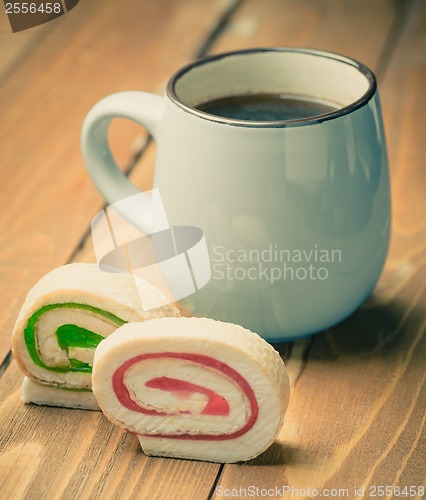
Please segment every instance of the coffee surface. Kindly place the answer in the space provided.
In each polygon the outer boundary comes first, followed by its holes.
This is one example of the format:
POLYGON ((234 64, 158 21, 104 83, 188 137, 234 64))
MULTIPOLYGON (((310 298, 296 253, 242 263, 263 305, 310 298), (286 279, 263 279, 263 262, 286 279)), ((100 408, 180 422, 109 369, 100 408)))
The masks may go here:
POLYGON ((216 116, 233 119, 249 121, 274 121, 291 120, 312 117, 335 111, 338 107, 324 102, 315 100, 311 98, 277 94, 260 93, 256 94, 245 94, 228 96, 207 101, 196 106, 196 109, 216 116))

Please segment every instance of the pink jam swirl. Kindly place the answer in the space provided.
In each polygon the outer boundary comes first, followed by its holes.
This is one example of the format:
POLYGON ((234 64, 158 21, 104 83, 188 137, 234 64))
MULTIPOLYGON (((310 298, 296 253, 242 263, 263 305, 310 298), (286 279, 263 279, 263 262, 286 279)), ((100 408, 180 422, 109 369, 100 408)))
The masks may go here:
MULTIPOLYGON (((241 389, 249 401, 251 413, 246 423, 241 429, 229 434, 142 434, 148 437, 195 440, 226 440, 235 439, 245 434, 253 427, 257 420, 259 411, 258 404, 253 390, 244 377, 228 365, 214 358, 200 354, 184 353, 163 352, 143 354, 132 358, 123 363, 114 373, 112 379, 113 389, 117 398, 123 406, 132 411, 148 415, 168 416, 167 413, 141 406, 132 399, 124 381, 126 371, 136 364, 149 359, 170 358, 187 360, 217 370, 234 381, 241 389)), ((219 397, 227 404, 225 400, 208 389, 176 379, 163 380, 168 377, 153 378, 145 384, 149 387, 154 387, 162 390, 179 391, 185 386, 185 390, 206 394, 209 398, 209 402, 201 414, 212 414, 227 415, 224 402, 218 410, 219 397)))
MULTIPOLYGON (((185 399, 194 393, 199 393, 208 397, 208 403, 200 414, 211 415, 225 416, 229 415, 230 409, 227 400, 210 389, 182 380, 164 376, 149 380, 145 384, 146 387, 174 393, 181 399, 185 399)), ((181 411, 180 413, 190 414, 192 412, 186 411, 181 411)))

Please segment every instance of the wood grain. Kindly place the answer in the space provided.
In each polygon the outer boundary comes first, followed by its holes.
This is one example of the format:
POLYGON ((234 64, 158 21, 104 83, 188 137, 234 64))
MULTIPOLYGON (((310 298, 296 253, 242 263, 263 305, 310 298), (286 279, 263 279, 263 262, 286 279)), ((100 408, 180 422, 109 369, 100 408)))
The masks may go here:
MULTIPOLYGON (((82 121, 90 106, 106 94, 130 88, 160 90, 166 79, 175 69, 191 59, 205 41, 228 6, 228 2, 212 2, 205 6, 190 0, 180 3, 180 8, 165 0, 161 2, 88 2, 83 10, 78 7, 63 19, 64 30, 52 32, 0 88, 3 127, 1 137, 4 159, 2 166, 4 216, 0 220, 2 254, 0 264, 0 296, 9 307, 0 324, 0 360, 9 348, 10 332, 28 287, 52 267, 65 263, 86 231, 91 218, 104 204, 95 191, 83 167, 79 150, 79 133, 82 121), (169 53, 170 40, 174 40, 172 58, 169 53), (24 119, 28 108, 31 119, 24 119), (23 84, 33 82, 27 89, 23 84)), ((137 439, 115 428, 98 412, 86 412, 23 405, 20 399, 21 375, 13 361, 1 379, 0 388, 0 496, 7 498, 136 498, 163 498, 164 482, 156 479, 173 477, 173 491, 176 498, 207 497, 220 466, 195 462, 187 466, 183 461, 146 458, 141 452, 137 439)), ((122 166, 128 163, 135 154, 131 146, 135 136, 140 136, 141 128, 123 122, 113 124, 111 136, 113 150, 122 166)))
POLYGON ((392 26, 399 14, 399 4, 383 0, 370 1, 366 0, 338 2, 331 0, 285 0, 268 0, 261 2, 254 0, 247 0, 239 10, 224 34, 213 47, 213 53, 256 46, 284 46, 309 47, 341 53, 347 56, 360 59, 369 66, 375 68, 383 50, 392 26))
MULTIPOLYGON (((392 247, 386 270, 372 298, 345 322, 309 340, 278 346, 287 361, 293 387, 291 402, 279 440, 268 451, 249 463, 221 467, 213 464, 143 457, 135 438, 113 427, 100 413, 22 405, 19 398, 22 377, 13 361, 0 381, 0 492, 6 498, 77 498, 207 499, 216 485, 224 488, 256 486, 265 488, 286 485, 302 488, 349 488, 347 498, 356 498, 352 488, 375 485, 419 485, 425 482, 425 357, 426 209, 421 118, 424 113, 425 62, 423 49, 425 14, 422 1, 393 3, 387 1, 277 0, 248 0, 241 5, 211 51, 215 52, 259 45, 301 45, 337 51, 359 59, 381 71, 380 85, 390 153, 393 186, 394 220, 392 247)), ((28 286, 51 267, 63 263, 72 252, 74 261, 94 261, 90 238, 86 238, 78 251, 74 250, 91 217, 103 204, 83 170, 78 151, 78 129, 88 107, 104 94, 128 88, 159 89, 172 70, 191 58, 227 4, 187 2, 120 2, 127 10, 119 13, 112 0, 95 16, 99 1, 86 2, 85 15, 78 5, 64 20, 67 36, 54 32, 16 73, 0 89, 1 107, 13 127, 0 135, 8 153, 1 172, 8 185, 2 197, 8 218, 1 220, 0 298, 10 304, 7 318, 1 319, 0 354, 7 351, 9 332, 28 286), (35 78, 34 88, 29 91, 22 84, 35 78), (27 109, 31 109, 33 120, 22 121, 27 109), (22 105, 12 105, 10 99, 22 96, 22 105), (61 135, 60 143, 52 146, 52 139, 61 135), (72 95, 78 104, 68 109, 72 95), (126 51, 131 44, 137 49, 129 55, 126 51), (60 86, 60 91, 49 87, 53 82, 60 86), (58 129, 49 130, 52 118, 58 129), (36 69, 44 60, 44 72, 36 69)), ((113 131, 114 151, 123 165, 133 158, 132 141, 141 130, 118 122, 113 131)), ((156 150, 153 143, 133 170, 130 177, 140 188, 149 188, 156 150)))
MULTIPOLYGON (((6 78, 20 64, 22 64, 26 57, 46 35, 46 25, 42 27, 41 26, 33 29, 15 33, 13 33, 6 13, 3 4, 0 13, 0 82, 6 78)), ((59 18, 52 24, 56 29, 59 18)))
MULTIPOLYGON (((363 498, 353 489, 363 487, 367 499, 375 485, 405 486, 425 484, 425 416, 426 396, 424 360, 426 355, 425 327, 426 275, 425 177, 421 162, 424 157, 424 142, 421 122, 425 115, 425 101, 423 89, 426 82, 425 59, 419 40, 424 39, 426 17, 424 4, 418 2, 413 5, 386 75, 381 83, 382 97, 393 179, 394 226, 391 251, 385 272, 372 297, 360 310, 338 326, 316 336, 308 350, 304 366, 295 385, 285 423, 277 444, 249 466, 225 466, 217 486, 223 488, 257 486, 261 488, 289 485, 299 489, 310 487, 320 491, 326 488, 348 489, 348 498, 363 498)), ((362 45, 353 55, 361 60, 362 45)), ((380 61, 370 53, 370 61, 380 61)))
MULTIPOLYGON (((0 126, 1 174, 2 180, 0 230, 0 297, 7 306, 0 320, 0 364, 9 350, 11 332, 21 304, 29 288, 47 271, 67 261, 89 225, 91 218, 101 207, 103 202, 84 169, 80 151, 80 130, 84 117, 92 105, 109 93, 128 89, 161 90, 167 78, 179 67, 190 60, 214 27, 228 3, 216 0, 203 5, 196 0, 143 2, 131 0, 122 0, 117 7, 116 0, 92 0, 81 3, 70 12, 52 23, 60 22, 60 28, 50 31, 7 79, 0 83, 0 106, 2 118, 0 126)), ((142 128, 125 121, 113 124, 111 132, 112 149, 123 168, 136 155, 132 145, 136 136, 143 134, 142 128)))
POLYGON ((201 462, 188 462, 181 460, 148 458, 141 452, 137 438, 115 427, 99 412, 84 411, 24 405, 20 400, 21 379, 14 361, 1 381, 0 392, 1 409, 0 414, 1 443, 0 472, 1 498, 60 498, 64 499, 85 498, 95 499, 106 498, 118 498, 122 499, 145 498, 161 499, 172 486, 176 498, 206 498, 220 466, 201 462), (169 478, 168 483, 163 480, 169 478))
MULTIPOLYGON (((288 484, 297 488, 348 488, 348 498, 355 498, 354 487, 368 489, 378 484, 397 485, 420 485, 424 483, 424 423, 425 403, 423 358, 425 354, 424 325, 421 312, 426 302, 424 287, 424 261, 414 269, 422 271, 416 282, 406 281, 403 289, 393 287, 397 282, 389 269, 395 266, 392 252, 387 269, 373 297, 363 308, 341 325, 314 338, 295 343, 287 363, 294 386, 291 403, 279 441, 260 457, 249 464, 225 465, 216 486, 228 489, 253 486, 267 489, 288 484)), ((366 62, 374 68, 380 66, 385 43, 389 41, 398 12, 392 10, 391 3, 373 4, 365 2, 358 10, 346 3, 347 11, 335 13, 334 23, 340 20, 340 38, 326 37, 319 21, 315 22, 316 32, 310 31, 307 45, 343 52, 366 62), (373 45, 357 43, 359 32, 374 29, 373 45), (381 9, 379 26, 375 21, 379 13, 377 9, 381 9), (361 10, 371 8, 367 15, 361 10)), ((233 19, 228 29, 213 48, 213 52, 255 45, 303 45, 286 25, 276 4, 246 2, 233 19), (257 18, 268 27, 268 31, 240 38, 235 35, 236 27, 243 20, 257 18), (281 28, 281 39, 270 38, 268 32, 276 36, 281 28)), ((402 38, 404 42, 391 61, 382 100, 385 110, 395 102, 387 96, 393 74, 397 74, 406 51, 420 50, 419 45, 411 46, 420 35, 421 22, 417 6, 407 22, 402 38)), ((305 11, 306 20, 300 20, 301 25, 312 19, 312 11, 327 14, 326 24, 331 27, 329 15, 330 11, 310 2, 297 2, 297 12, 300 18, 305 11)), ((131 176, 139 186, 147 182, 146 172, 153 167, 154 154, 151 150, 131 176)), ((424 157, 419 150, 423 145, 415 137, 408 150, 413 147, 419 160, 424 157)), ((414 177, 406 179, 410 185, 418 178, 420 167, 412 166, 414 177)), ((423 230, 416 238, 424 245, 426 236, 423 230)), ((391 165, 393 170, 394 149, 390 148, 391 165)), ((388 132, 397 134, 386 119, 388 132)), ((420 181, 418 189, 424 192, 425 183, 420 181)), ((421 89, 423 84, 419 80, 415 88, 421 89)), ((400 210, 396 199, 393 210, 400 210)), ((400 119, 393 123, 400 128, 400 119)), ((409 99, 421 99, 418 94, 409 99)), ((401 207, 411 205, 402 202, 401 207)))

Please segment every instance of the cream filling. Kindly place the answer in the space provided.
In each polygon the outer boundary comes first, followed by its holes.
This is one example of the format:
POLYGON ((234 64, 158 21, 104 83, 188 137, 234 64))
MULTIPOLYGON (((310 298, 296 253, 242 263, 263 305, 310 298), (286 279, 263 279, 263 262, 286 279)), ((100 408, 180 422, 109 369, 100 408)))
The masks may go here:
POLYGON ((165 415, 145 415, 127 410, 126 425, 143 434, 163 434, 192 433, 219 434, 235 432, 246 424, 250 415, 250 403, 235 382, 219 371, 213 369, 201 368, 199 364, 185 360, 168 358, 146 360, 135 365, 126 372, 124 382, 131 395, 132 399, 139 405, 148 409, 154 409, 165 413, 165 415), (209 389, 225 399, 229 406, 229 415, 207 415, 202 413, 208 402, 208 396, 195 392, 183 394, 179 392, 161 390, 148 387, 144 384, 157 377, 168 377, 200 386, 209 389))
POLYGON ((57 329, 61 326, 67 324, 73 324, 96 333, 104 337, 109 335, 116 330, 117 326, 101 316, 94 315, 93 312, 80 309, 61 308, 48 311, 41 316, 38 322, 37 329, 37 341, 39 356, 46 365, 51 366, 63 366, 68 364, 69 357, 88 363, 92 366, 95 349, 81 348, 70 348, 69 354, 59 346, 56 334, 57 329))

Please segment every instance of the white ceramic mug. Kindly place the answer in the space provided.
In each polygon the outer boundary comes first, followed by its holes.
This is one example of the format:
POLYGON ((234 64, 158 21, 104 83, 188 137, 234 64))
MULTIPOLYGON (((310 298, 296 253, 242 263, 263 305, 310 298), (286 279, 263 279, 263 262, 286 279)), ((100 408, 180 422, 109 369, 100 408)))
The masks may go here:
MULTIPOLYGON (((185 304, 197 315, 242 324, 272 341, 288 340, 311 334, 337 323, 357 308, 370 294, 380 275, 388 249, 390 229, 390 195, 385 143, 376 81, 370 70, 354 60, 335 54, 308 49, 264 48, 223 54, 196 61, 177 72, 170 80, 164 97, 141 92, 122 92, 107 97, 95 105, 86 117, 82 133, 82 150, 88 170, 97 188, 110 204, 140 191, 120 172, 111 154, 107 137, 108 126, 114 117, 124 117, 143 125, 158 142, 154 186, 159 189, 171 224, 196 226, 204 230, 209 250, 212 276, 208 285, 189 297, 185 304), (299 95, 334 103, 339 109, 320 116, 287 121, 265 122, 244 121, 219 117, 197 110, 195 106, 212 98, 252 92, 299 95)), ((150 234, 150 212, 148 208, 141 226, 150 234)))

